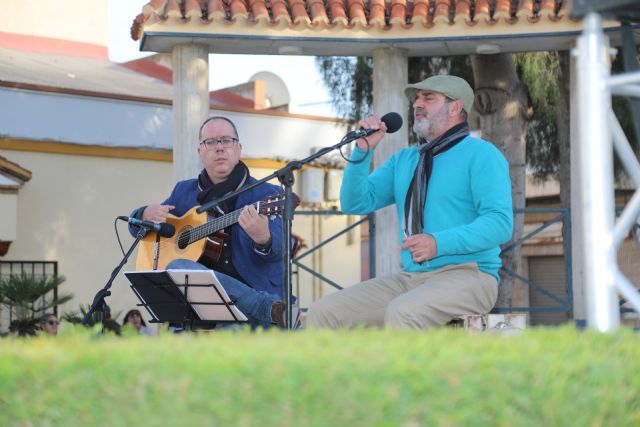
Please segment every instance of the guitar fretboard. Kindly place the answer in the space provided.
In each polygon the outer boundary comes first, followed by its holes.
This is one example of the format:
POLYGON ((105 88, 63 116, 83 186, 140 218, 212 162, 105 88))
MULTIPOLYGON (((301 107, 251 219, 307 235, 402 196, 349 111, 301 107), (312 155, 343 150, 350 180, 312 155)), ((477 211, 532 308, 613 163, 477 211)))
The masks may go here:
MULTIPOLYGON (((214 218, 207 222, 199 226, 195 227, 180 234, 177 239, 179 248, 183 248, 214 233, 238 222, 238 219, 244 207, 236 210, 217 218, 214 218)), ((261 214, 268 214, 277 212, 277 207, 282 204, 282 199, 274 201, 259 201, 251 204, 261 214)))

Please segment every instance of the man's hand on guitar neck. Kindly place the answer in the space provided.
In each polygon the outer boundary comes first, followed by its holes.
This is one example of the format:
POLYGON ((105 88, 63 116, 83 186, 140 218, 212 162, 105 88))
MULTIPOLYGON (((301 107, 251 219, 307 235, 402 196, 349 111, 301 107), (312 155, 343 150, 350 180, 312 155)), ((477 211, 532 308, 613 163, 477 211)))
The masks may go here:
POLYGON ((170 211, 174 209, 175 207, 171 205, 151 204, 145 208, 143 212, 142 219, 150 221, 157 223, 162 223, 166 222, 168 216, 170 211))
POLYGON ((259 214, 253 205, 247 205, 242 211, 238 219, 238 223, 255 243, 259 245, 264 245, 270 240, 270 233, 268 225, 268 217, 264 215, 259 214))

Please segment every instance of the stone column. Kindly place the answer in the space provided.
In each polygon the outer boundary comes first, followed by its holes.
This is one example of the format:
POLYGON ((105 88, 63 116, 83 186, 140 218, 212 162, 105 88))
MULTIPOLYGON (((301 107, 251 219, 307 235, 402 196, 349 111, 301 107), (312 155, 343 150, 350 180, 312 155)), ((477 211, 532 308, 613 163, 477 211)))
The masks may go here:
POLYGON ((173 76, 173 173, 174 181, 195 177, 202 167, 197 151, 199 127, 209 114, 208 51, 206 46, 194 44, 181 44, 173 47, 172 54, 173 76))
MULTIPOLYGON (((374 156, 374 168, 378 167, 393 154, 408 145, 407 115, 409 102, 404 93, 404 89, 408 82, 408 56, 406 50, 394 48, 383 48, 373 51, 373 109, 375 114, 381 116, 389 112, 396 112, 403 117, 404 123, 401 129, 395 133, 387 135, 380 145, 376 148, 374 156)), ((376 229, 375 233, 376 245, 376 276, 382 276, 401 271, 399 254, 400 246, 397 215, 395 206, 391 206, 376 212, 375 217, 376 229)))

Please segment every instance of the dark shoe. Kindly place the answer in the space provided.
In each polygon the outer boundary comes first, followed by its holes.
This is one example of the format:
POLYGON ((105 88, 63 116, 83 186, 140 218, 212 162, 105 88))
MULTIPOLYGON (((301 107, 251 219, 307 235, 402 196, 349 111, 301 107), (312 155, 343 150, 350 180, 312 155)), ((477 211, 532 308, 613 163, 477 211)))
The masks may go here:
POLYGON ((278 325, 279 327, 284 328, 285 326, 284 315, 285 309, 285 305, 283 301, 277 301, 272 304, 271 312, 271 316, 272 322, 278 325))

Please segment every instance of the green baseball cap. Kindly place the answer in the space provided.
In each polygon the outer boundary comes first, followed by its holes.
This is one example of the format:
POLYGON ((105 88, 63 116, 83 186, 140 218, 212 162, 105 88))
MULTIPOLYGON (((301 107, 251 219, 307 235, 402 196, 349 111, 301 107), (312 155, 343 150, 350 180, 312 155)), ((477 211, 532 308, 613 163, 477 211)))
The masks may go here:
POLYGON ((418 83, 407 85, 404 92, 411 102, 413 102, 419 90, 431 91, 440 93, 453 100, 462 100, 463 104, 463 108, 469 115, 474 99, 474 93, 467 81, 459 77, 448 75, 437 75, 428 78, 418 83))

